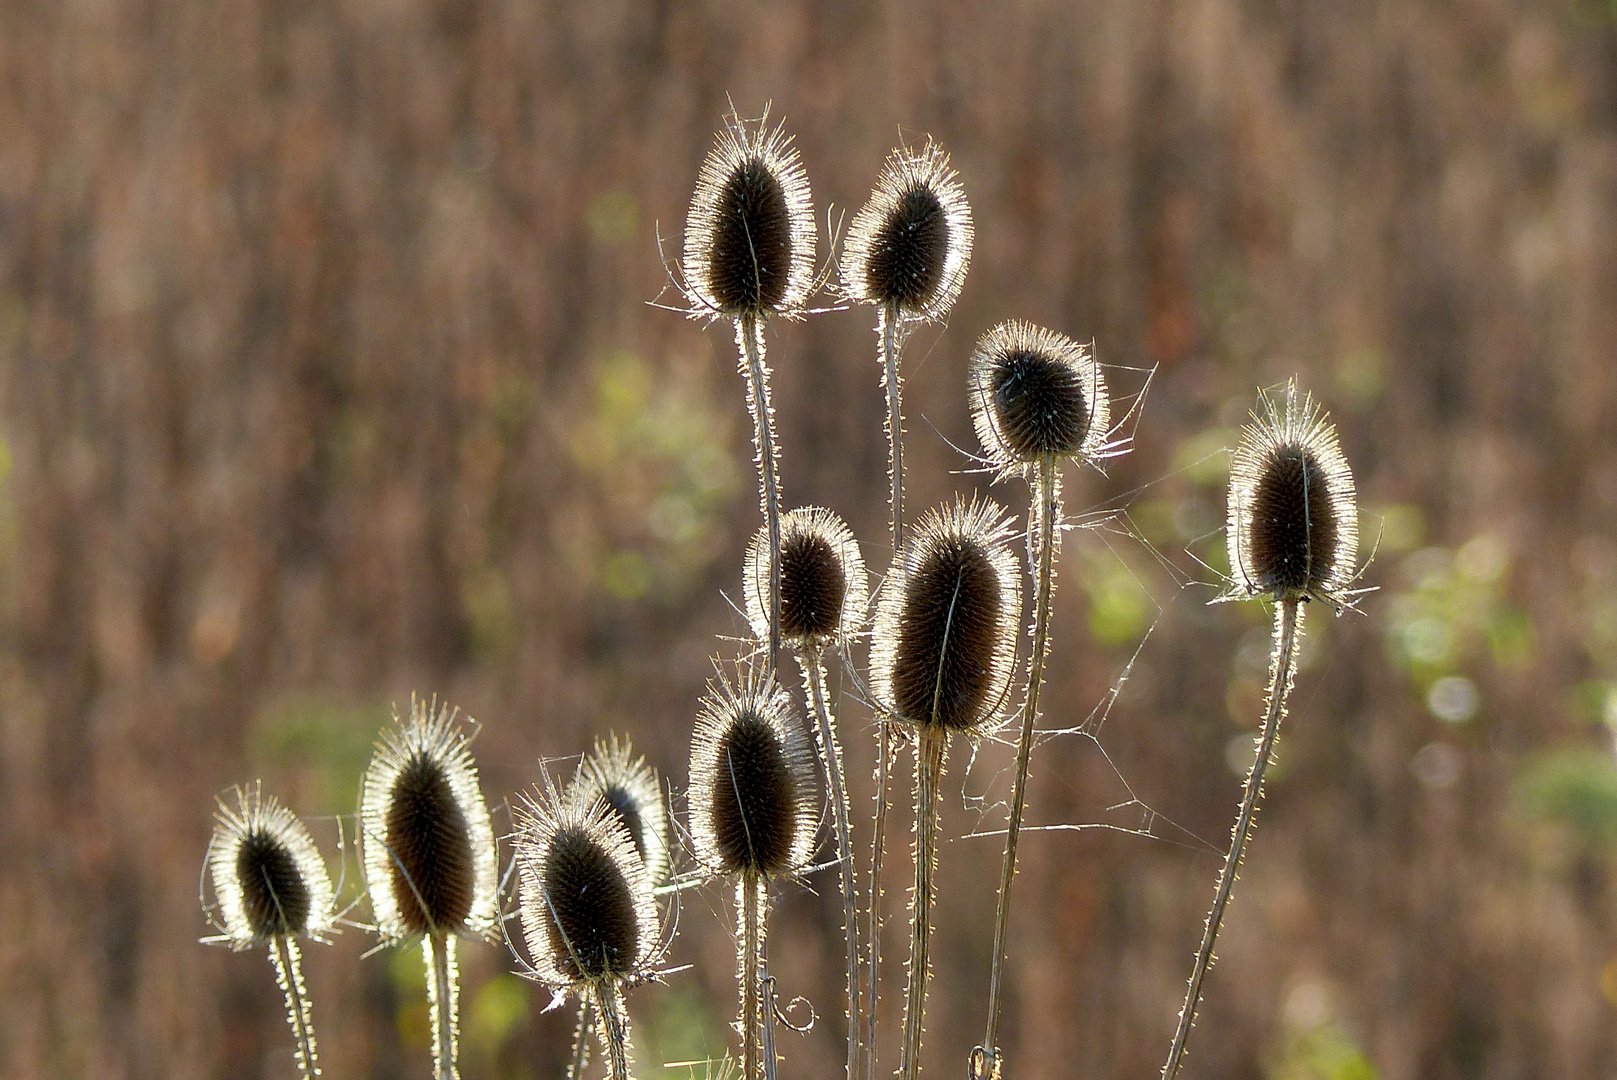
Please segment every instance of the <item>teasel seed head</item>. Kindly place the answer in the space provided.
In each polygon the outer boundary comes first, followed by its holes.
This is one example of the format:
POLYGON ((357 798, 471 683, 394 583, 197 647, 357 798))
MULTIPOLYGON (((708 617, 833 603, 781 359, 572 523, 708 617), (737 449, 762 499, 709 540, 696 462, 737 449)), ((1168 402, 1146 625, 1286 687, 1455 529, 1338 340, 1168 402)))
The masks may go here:
MULTIPOLYGON (((832 511, 815 506, 792 510, 781 516, 781 574, 780 633, 782 642, 795 649, 818 649, 858 631, 865 618, 868 598, 868 578, 856 539, 843 521, 832 511)), ((748 549, 745 568, 747 614, 755 636, 767 642, 769 631, 769 589, 768 526, 757 531, 748 549)))
POLYGON ((774 315, 791 317, 801 313, 814 277, 815 224, 808 181, 798 152, 781 125, 769 127, 767 114, 753 125, 731 113, 700 170, 687 217, 683 272, 697 316, 733 318, 774 315))
POLYGON ((591 752, 585 755, 576 774, 564 793, 565 802, 583 817, 600 802, 608 811, 607 822, 619 821, 627 832, 643 864, 651 886, 655 887, 665 882, 670 866, 667 836, 667 819, 660 780, 656 771, 641 757, 635 757, 629 739, 613 735, 607 740, 597 740, 591 752))
POLYGON ((1291 381, 1279 402, 1262 391, 1252 424, 1245 427, 1231 462, 1227 535, 1233 581, 1225 598, 1266 597, 1278 602, 1318 598, 1339 609, 1347 603, 1346 591, 1354 579, 1359 534, 1354 480, 1327 415, 1291 381))
POLYGON ((525 799, 517 812, 515 855, 518 875, 519 913, 524 936, 538 980, 555 988, 575 988, 607 981, 632 979, 646 972, 661 952, 661 932, 650 878, 627 829, 607 802, 597 801, 585 806, 569 795, 558 796, 553 789, 525 799))
POLYGON ((851 299, 881 305, 893 305, 906 317, 932 320, 944 317, 958 298, 971 255, 974 235, 971 211, 947 153, 930 141, 919 152, 903 146, 889 154, 870 200, 854 216, 844 248, 843 289, 851 299))
POLYGON ((1104 378, 1090 348, 1056 332, 1024 321, 1010 320, 990 329, 979 341, 969 363, 970 404, 975 428, 990 461, 1005 475, 1024 473, 1041 459, 1070 457, 1095 463, 1104 453, 1110 419, 1110 407, 1104 378))
POLYGON ((1006 693, 1013 671, 1021 601, 1019 570, 1009 544, 1010 528, 1000 507, 991 502, 957 501, 951 506, 930 510, 906 539, 902 559, 880 592, 872 635, 872 689, 882 706, 892 709, 898 720, 914 725, 969 732, 982 728, 1006 693))
POLYGON ((279 936, 304 935, 318 940, 329 933, 335 920, 333 888, 326 867, 306 827, 296 815, 271 796, 263 796, 259 783, 234 789, 235 806, 220 798, 207 860, 218 905, 217 918, 224 932, 218 940, 239 951, 279 936))
POLYGON ((490 817, 457 710, 413 698, 410 716, 384 731, 362 781, 359 816, 361 859, 378 931, 389 943, 422 933, 462 933, 486 937, 495 928, 497 857, 490 817))
POLYGON ((818 797, 816 761, 813 748, 789 697, 770 674, 760 679, 749 671, 735 686, 721 676, 703 699, 692 742, 689 798, 692 841, 698 861, 711 872, 772 878, 793 875, 808 863, 816 830, 818 797))

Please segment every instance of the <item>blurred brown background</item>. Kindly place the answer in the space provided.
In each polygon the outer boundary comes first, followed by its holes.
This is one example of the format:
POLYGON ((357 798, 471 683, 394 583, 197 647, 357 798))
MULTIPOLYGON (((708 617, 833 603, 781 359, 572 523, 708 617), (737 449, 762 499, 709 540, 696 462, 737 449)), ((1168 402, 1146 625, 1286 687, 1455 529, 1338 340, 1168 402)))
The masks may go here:
MULTIPOLYGON (((726 106, 785 117, 804 155, 818 206, 858 207, 895 140, 936 136, 953 154, 978 221, 977 254, 948 328, 919 331, 907 352, 910 500, 917 511, 969 486, 963 364, 980 332, 1011 315, 1091 337, 1124 392, 1157 366, 1130 457, 1067 482, 1069 509, 1127 505, 1130 517, 1068 535, 1062 559, 1046 726, 1082 724, 1146 641, 1103 726, 1052 739, 1036 755, 1030 821, 1139 828, 1031 834, 1015 914, 1006 1048, 1015 1080, 1155 1076, 1171 1032, 1257 721, 1268 629, 1260 605, 1205 606, 1220 550, 1223 459, 1256 389, 1297 373, 1334 411, 1379 547, 1361 617, 1310 612, 1310 654, 1192 1048, 1189 1076, 1348 1080, 1611 1076, 1617 1049, 1617 783, 1610 743, 1617 716, 1617 30, 1596 0, 926 4, 513 0, 11 0, 0 5, 0 1065, 6 1077, 292 1077, 290 1040, 265 958, 206 947, 196 887, 216 792, 257 776, 309 818, 329 857, 389 704, 436 691, 476 717, 486 794, 506 800, 610 728, 630 733, 677 788, 709 657, 745 626, 728 603, 757 511, 732 335, 647 306, 665 284, 655 237, 678 241, 690 187, 726 106)), ((887 566, 884 438, 870 311, 856 309, 775 327, 771 337, 788 501, 832 505, 855 526, 873 571, 887 566)), ((362 958, 363 933, 307 950, 327 1076, 421 1076, 428 1068, 418 956, 362 958)), ((687 895, 669 962, 696 966, 630 998, 645 1076, 724 1047, 734 996, 726 894, 687 895)), ((980 1030, 999 842, 946 843, 926 1072, 956 1076, 980 1030)), ((503 949, 464 948, 467 1077, 558 1077, 571 1019, 516 979, 503 949)), ((839 1071, 839 905, 828 876, 782 892, 770 944, 784 993, 811 997, 822 1019, 807 1037, 782 1033, 785 1078, 839 1071)), ((1008 750, 954 753, 945 832, 997 828, 1008 750)), ((839 705, 862 817, 871 792, 869 714, 848 696, 839 705)), ((895 916, 883 1028, 896 1034, 904 928, 895 916)), ((888 902, 897 915, 909 875, 900 813, 888 902)), ((994 494, 1022 513, 1019 481, 994 494)))

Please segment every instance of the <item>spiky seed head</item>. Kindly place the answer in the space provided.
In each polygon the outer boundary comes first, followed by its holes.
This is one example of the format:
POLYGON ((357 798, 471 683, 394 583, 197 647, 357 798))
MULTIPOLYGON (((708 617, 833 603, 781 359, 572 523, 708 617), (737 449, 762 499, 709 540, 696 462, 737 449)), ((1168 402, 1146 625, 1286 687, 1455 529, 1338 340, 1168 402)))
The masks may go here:
POLYGON ((464 730, 457 721, 458 710, 413 698, 410 717, 384 730, 362 781, 359 814, 361 860, 377 928, 386 942, 424 933, 445 932, 486 935, 494 929, 496 914, 496 849, 490 818, 464 730))
MULTIPOLYGON (((843 521, 832 511, 815 506, 791 510, 780 517, 781 567, 780 639, 792 648, 819 648, 857 631, 864 621, 868 595, 868 577, 856 539, 843 521)), ((767 526, 756 532, 746 555, 746 599, 748 619, 759 640, 768 640, 770 571, 767 526)))
POLYGON ((1004 474, 1020 473, 1044 458, 1072 457, 1093 462, 1102 455, 1110 420, 1109 400, 1104 379, 1090 347, 1052 330, 1013 319, 990 329, 979 341, 969 363, 970 404, 975 428, 990 461, 1004 474))
POLYGON ((790 699, 771 675, 760 678, 748 672, 735 686, 722 676, 703 699, 692 742, 690 790, 691 833, 697 859, 714 873, 779 877, 796 873, 808 863, 817 822, 818 795, 814 752, 790 699))
POLYGON ((958 299, 972 251, 974 232, 970 208, 947 153, 929 140, 921 151, 901 146, 889 155, 870 199, 853 218, 844 248, 843 287, 849 298, 875 304, 896 305, 903 316, 924 319, 942 319, 958 299))
POLYGON ((607 741, 597 740, 591 752, 585 755, 573 779, 564 792, 565 801, 581 815, 586 815, 599 802, 609 811, 606 821, 620 823, 626 830, 644 866, 652 888, 664 882, 669 868, 666 815, 658 773, 641 757, 634 756, 629 740, 613 734, 607 741))
POLYGON ((1233 579, 1227 598, 1264 596, 1279 602, 1314 598, 1340 607, 1352 579, 1359 540, 1354 481, 1328 416, 1291 381, 1279 402, 1262 390, 1252 424, 1245 427, 1231 462, 1227 535, 1233 579))
POLYGON ((594 801, 587 807, 570 795, 557 796, 554 789, 525 798, 517 813, 515 851, 518 875, 519 911, 524 936, 538 980, 557 988, 631 978, 645 972, 658 956, 661 936, 651 880, 627 830, 606 801, 594 801))
POLYGON ((747 315, 795 315, 801 312, 811 287, 814 271, 815 228, 809 184, 798 152, 781 124, 770 128, 767 115, 752 125, 731 113, 702 166, 687 216, 683 272, 699 316, 734 318, 747 315))
POLYGON ((878 700, 905 723, 954 731, 975 731, 982 727, 1006 692, 1013 671, 1021 597, 1017 562, 1009 547, 1010 528, 1000 507, 991 502, 957 502, 928 512, 906 539, 902 559, 880 592, 872 635, 872 688, 878 700))
POLYGON ((259 784, 234 789, 234 806, 221 797, 207 859, 224 935, 219 939, 239 951, 277 936, 305 935, 319 939, 329 932, 335 919, 333 891, 327 869, 308 831, 296 815, 272 797, 262 795, 259 784))

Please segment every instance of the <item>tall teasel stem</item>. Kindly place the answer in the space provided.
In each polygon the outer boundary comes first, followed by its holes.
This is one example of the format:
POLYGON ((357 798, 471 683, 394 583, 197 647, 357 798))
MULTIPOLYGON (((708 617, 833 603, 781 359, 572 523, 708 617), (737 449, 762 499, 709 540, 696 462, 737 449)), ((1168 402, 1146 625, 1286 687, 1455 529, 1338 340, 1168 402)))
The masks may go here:
POLYGON ((765 930, 762 916, 764 879, 751 872, 743 872, 737 879, 737 919, 740 924, 738 938, 738 961, 740 992, 740 1016, 738 1022, 742 1045, 742 1080, 759 1080, 763 1075, 762 1063, 761 962, 765 930))
POLYGON ((583 1080, 583 1072, 588 1068, 589 1058, 590 1037, 594 1026, 594 998, 586 995, 580 1006, 578 1019, 575 1029, 572 1052, 566 1074, 566 1080, 583 1080))
POLYGON ((929 978, 929 953, 936 859, 938 803, 947 739, 941 730, 923 726, 919 733, 916 749, 916 803, 917 811, 912 908, 911 952, 906 1001, 904 1040, 900 1071, 905 1080, 914 1080, 918 1073, 919 1056, 924 1020, 924 1006, 929 978))
POLYGON ((1035 598, 1032 651, 1022 717, 994 937, 987 1025, 984 1040, 986 1075, 993 1076, 999 1072, 998 1034, 1011 893, 1015 875, 1019 832, 1025 806, 1027 778, 1042 679, 1042 670, 1048 647, 1048 623, 1054 583, 1053 557, 1056 544, 1056 525, 1060 512, 1058 480, 1053 456, 1046 453, 1037 465, 1037 497, 1033 509, 1033 520, 1029 522, 1030 555, 1035 564, 1035 598))
POLYGON ((1215 944, 1252 829, 1264 775, 1270 761, 1295 673, 1296 641, 1301 629, 1300 600, 1290 598, 1277 604, 1275 633, 1276 645, 1272 656, 1267 710, 1253 765, 1247 777, 1229 851, 1221 871, 1187 989, 1186 998, 1162 1076, 1169 1080, 1178 1073, 1191 1026, 1194 1022, 1206 974, 1211 964, 1215 944))
POLYGON ((856 889, 846 789, 839 747, 824 688, 824 670, 819 651, 800 656, 816 721, 816 742, 825 767, 834 816, 840 882, 843 898, 846 945, 848 1026, 847 1073, 849 1080, 855 1080, 859 1048, 859 997, 856 889))
POLYGON ((629 1037, 627 1016, 623 1006, 622 994, 618 983, 614 981, 603 981, 596 984, 590 995, 600 1015, 598 1026, 608 1062, 611 1080, 630 1080, 631 1074, 629 1059, 629 1037))
POLYGON ((442 931, 427 933, 423 940, 423 951, 426 964, 428 996, 432 1019, 435 1080, 456 1080, 458 1075, 457 1059, 458 972, 454 937, 442 931))
POLYGON ((277 982, 286 997, 289 1019, 297 1044, 296 1054, 301 1076, 311 1078, 322 1075, 317 1060, 311 1008, 303 978, 300 951, 294 937, 278 933, 273 939, 271 956, 276 972, 277 982))
POLYGON ((737 339, 741 350, 748 390, 748 403, 754 422, 754 439, 760 479, 760 498, 765 519, 771 556, 769 571, 769 612, 768 671, 777 671, 780 639, 780 495, 777 474, 777 456, 773 426, 773 415, 759 317, 749 312, 736 319, 737 339))

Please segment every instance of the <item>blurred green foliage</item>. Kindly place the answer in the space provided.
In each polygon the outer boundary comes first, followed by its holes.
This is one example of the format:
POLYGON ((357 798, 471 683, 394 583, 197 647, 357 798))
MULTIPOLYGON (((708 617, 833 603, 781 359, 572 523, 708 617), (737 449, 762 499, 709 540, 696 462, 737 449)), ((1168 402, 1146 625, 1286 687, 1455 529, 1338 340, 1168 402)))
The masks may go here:
POLYGON ((254 719, 248 733, 248 758, 254 768, 268 775, 296 774, 299 791, 296 803, 305 813, 315 815, 352 814, 357 804, 360 779, 371 758, 377 735, 392 716, 388 707, 378 704, 346 705, 315 695, 287 699, 271 706, 254 719))
POLYGON ((1609 847, 1617 843, 1617 765, 1611 754, 1596 749, 1570 747, 1547 752, 1532 760, 1517 779, 1514 792, 1517 808, 1529 819, 1567 826, 1583 842, 1598 847, 1609 847))
POLYGON ((1323 1022, 1288 1037, 1278 1058, 1267 1071, 1268 1080, 1376 1080, 1378 1073, 1361 1049, 1334 1022, 1323 1022))

